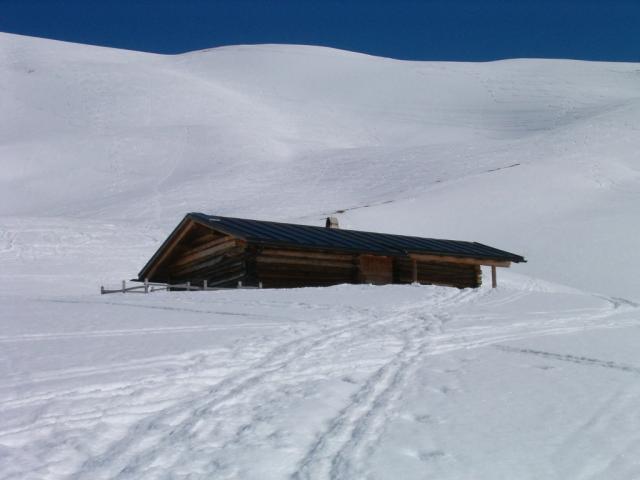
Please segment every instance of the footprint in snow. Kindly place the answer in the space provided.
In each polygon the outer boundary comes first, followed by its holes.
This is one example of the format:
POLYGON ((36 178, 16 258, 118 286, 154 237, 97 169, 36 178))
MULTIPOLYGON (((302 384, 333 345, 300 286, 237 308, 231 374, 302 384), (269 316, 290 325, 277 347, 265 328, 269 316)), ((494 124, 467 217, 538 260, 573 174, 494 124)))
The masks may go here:
POLYGON ((351 384, 357 384, 357 382, 352 378, 348 376, 345 376, 341 378, 342 381, 351 384))
POLYGON ((534 365, 534 369, 535 368, 543 370, 550 370, 555 368, 554 366, 548 365, 534 365))
POLYGON ((426 424, 432 423, 432 419, 431 415, 425 414, 418 414, 414 416, 413 420, 419 423, 426 424))
POLYGON ((418 457, 421 461, 426 462, 428 462, 441 457, 445 456, 445 452, 441 450, 431 450, 429 451, 423 451, 419 452, 418 457))

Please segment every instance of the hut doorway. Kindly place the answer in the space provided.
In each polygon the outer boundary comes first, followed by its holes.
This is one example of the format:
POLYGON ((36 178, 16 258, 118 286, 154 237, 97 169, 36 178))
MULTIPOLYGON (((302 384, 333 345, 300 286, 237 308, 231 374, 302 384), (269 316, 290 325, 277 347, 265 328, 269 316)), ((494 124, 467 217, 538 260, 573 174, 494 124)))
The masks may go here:
POLYGON ((368 255, 360 255, 359 260, 359 283, 368 283, 380 285, 393 283, 393 258, 388 256, 368 255))

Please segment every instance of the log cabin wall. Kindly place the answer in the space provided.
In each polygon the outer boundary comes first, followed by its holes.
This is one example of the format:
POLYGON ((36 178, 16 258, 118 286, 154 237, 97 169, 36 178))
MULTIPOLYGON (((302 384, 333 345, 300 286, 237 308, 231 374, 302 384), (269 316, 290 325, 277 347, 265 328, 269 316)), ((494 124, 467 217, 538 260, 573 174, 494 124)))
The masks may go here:
MULTIPOLYGON (((364 254, 355 254, 301 250, 292 250, 281 248, 256 248, 249 245, 247 259, 247 275, 244 282, 248 285, 256 285, 261 281, 264 288, 285 288, 311 286, 327 286, 345 283, 369 283, 376 284, 413 283, 413 261, 406 258, 364 254)), ((480 266, 440 262, 417 262, 418 283, 444 285, 465 288, 478 287, 481 283, 481 273, 480 266)))
POLYGON ((388 256, 372 255, 359 255, 359 268, 358 283, 369 283, 379 285, 389 284, 394 283, 394 259, 388 256))
MULTIPOLYGON (((429 284, 451 286, 462 288, 474 288, 481 285, 481 269, 479 265, 460 264, 444 262, 417 262, 417 281, 422 284, 429 284)), ((394 264, 394 283, 413 283, 413 260, 404 258, 396 258, 394 264)))
POLYGON ((194 224, 162 262, 149 280, 170 283, 181 283, 189 281, 196 286, 202 286, 206 279, 209 286, 233 286, 246 275, 246 246, 244 242, 227 235, 222 234, 202 226, 194 224))
POLYGON ((255 256, 255 281, 249 275, 248 282, 261 281, 264 288, 281 288, 311 286, 326 286, 347 283, 356 283, 358 270, 355 255, 347 253, 326 252, 275 248, 263 248, 256 251, 255 256))

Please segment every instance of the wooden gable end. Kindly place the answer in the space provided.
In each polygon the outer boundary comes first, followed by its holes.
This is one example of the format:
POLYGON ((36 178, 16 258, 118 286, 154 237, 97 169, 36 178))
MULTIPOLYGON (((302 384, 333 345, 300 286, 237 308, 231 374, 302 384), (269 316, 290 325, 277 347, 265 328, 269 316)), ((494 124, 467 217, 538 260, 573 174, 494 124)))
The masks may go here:
POLYGON ((172 283, 178 283, 188 281, 197 284, 207 280, 211 285, 228 281, 234 281, 244 276, 245 266, 244 250, 246 245, 244 241, 216 230, 207 225, 186 218, 160 248, 149 263, 141 273, 141 277, 153 282, 172 283))

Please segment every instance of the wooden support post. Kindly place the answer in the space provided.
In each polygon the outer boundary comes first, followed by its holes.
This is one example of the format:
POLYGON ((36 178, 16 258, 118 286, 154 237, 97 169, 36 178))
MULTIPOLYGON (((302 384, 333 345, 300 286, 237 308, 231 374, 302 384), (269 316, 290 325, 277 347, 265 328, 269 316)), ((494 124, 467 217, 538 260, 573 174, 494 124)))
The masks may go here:
POLYGON ((186 282, 187 291, 191 291, 191 282, 189 281, 186 282))
POLYGON ((497 277, 496 266, 491 266, 492 284, 492 288, 496 288, 497 286, 497 277))
POLYGON ((149 282, 148 278, 145 278, 144 283, 144 294, 149 293, 149 282))
POLYGON ((208 288, 208 282, 205 278, 205 280, 203 280, 203 290, 205 290, 205 292, 208 288))
POLYGON ((418 275, 417 260, 413 259, 412 262, 412 281, 413 283, 417 283, 418 281, 418 275))
POLYGON ((125 293, 126 289, 126 282, 124 279, 122 282, 122 293, 125 293))

